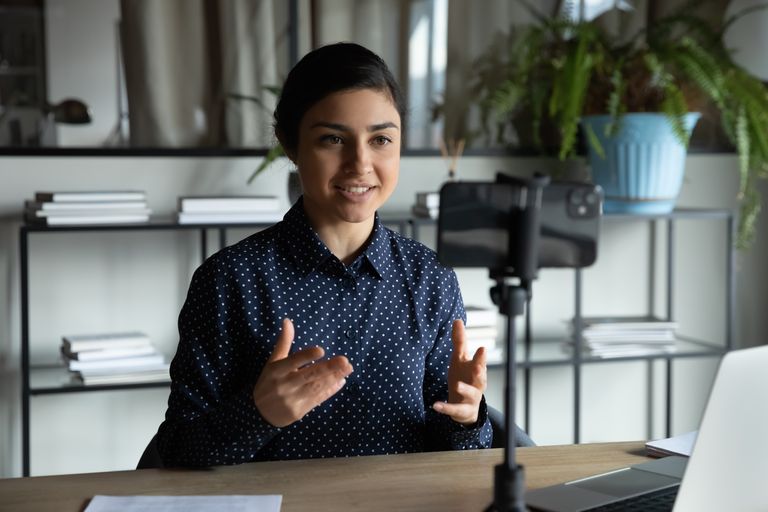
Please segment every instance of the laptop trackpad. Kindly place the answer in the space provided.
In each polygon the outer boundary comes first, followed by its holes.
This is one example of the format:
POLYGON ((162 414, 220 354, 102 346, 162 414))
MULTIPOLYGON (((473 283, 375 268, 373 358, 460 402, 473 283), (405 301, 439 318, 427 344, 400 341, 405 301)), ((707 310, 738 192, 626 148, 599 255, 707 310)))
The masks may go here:
POLYGON ((616 497, 626 497, 679 483, 680 479, 630 468, 615 472, 568 483, 565 486, 572 486, 616 497))

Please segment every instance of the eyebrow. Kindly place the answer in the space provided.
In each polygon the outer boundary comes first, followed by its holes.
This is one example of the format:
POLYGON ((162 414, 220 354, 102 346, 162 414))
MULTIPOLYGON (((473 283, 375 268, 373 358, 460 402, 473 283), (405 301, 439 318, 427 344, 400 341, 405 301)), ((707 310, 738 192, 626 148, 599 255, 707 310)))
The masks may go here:
MULTIPOLYGON (((345 125, 337 123, 323 122, 322 121, 313 124, 310 128, 322 127, 331 129, 343 132, 348 132, 352 131, 351 128, 345 125)), ((366 128, 368 132, 374 132, 389 128, 400 129, 394 122, 386 122, 370 125, 366 128)))

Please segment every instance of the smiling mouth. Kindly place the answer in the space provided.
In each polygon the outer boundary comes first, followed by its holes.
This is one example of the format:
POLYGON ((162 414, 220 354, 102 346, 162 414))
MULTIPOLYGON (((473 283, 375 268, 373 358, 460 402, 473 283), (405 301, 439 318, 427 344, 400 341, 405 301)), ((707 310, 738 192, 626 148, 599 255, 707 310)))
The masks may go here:
POLYGON ((371 186, 350 186, 346 187, 340 186, 335 187, 344 192, 355 194, 363 194, 376 187, 371 186))

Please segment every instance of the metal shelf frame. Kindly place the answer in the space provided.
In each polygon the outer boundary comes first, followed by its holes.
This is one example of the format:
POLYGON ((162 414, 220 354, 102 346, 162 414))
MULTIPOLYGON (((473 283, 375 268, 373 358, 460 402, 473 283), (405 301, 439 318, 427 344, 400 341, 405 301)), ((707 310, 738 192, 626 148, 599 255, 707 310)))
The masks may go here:
MULTIPOLYGON (((656 251, 657 235, 660 223, 666 225, 666 249, 664 257, 664 265, 667 271, 665 285, 666 311, 661 320, 674 320, 674 281, 677 256, 674 249, 674 239, 678 220, 689 220, 723 222, 727 243, 724 272, 725 284, 725 324, 722 344, 677 337, 701 348, 688 351, 627 357, 603 358, 585 357, 582 352, 581 339, 581 322, 576 322, 577 328, 574 334, 574 347, 570 357, 536 360, 531 358, 533 346, 546 340, 533 340, 530 335, 525 336, 525 344, 522 351, 523 357, 516 365, 523 370, 522 403, 526 431, 531 432, 530 410, 531 404, 532 372, 535 368, 546 367, 569 366, 573 368, 573 442, 578 445, 581 441, 582 370, 585 365, 614 363, 632 361, 647 361, 648 394, 647 411, 649 436, 653 417, 652 387, 654 382, 654 362, 661 360, 665 361, 665 431, 668 438, 672 433, 672 422, 673 362, 677 360, 702 357, 719 357, 733 348, 735 304, 735 231, 736 225, 734 212, 726 209, 687 209, 678 209, 666 214, 643 215, 629 214, 603 214, 603 220, 607 223, 646 221, 649 225, 649 299, 647 314, 652 315, 655 309, 655 290, 658 265, 656 251)), ((582 319, 583 291, 583 269, 574 269, 574 319, 582 319)), ((418 239, 422 226, 435 226, 436 220, 419 216, 411 220, 411 233, 413 238, 418 239)), ((525 330, 530 333, 530 307, 526 307, 525 330)), ((502 368, 504 365, 489 365, 489 368, 502 368)))
MULTIPOLYGON (((727 228, 726 287, 726 319, 724 345, 717 345, 699 340, 683 340, 700 347, 700 349, 673 353, 603 359, 583 357, 577 331, 575 347, 570 356, 533 359, 531 354, 530 337, 517 364, 524 372, 523 401, 526 430, 530 430, 530 413, 531 373, 535 368, 563 366, 573 366, 573 397, 574 409, 573 442, 580 443, 582 366, 627 361, 647 361, 648 367, 649 390, 653 380, 653 362, 664 359, 666 375, 665 406, 667 436, 671 434, 673 361, 685 358, 702 357, 718 357, 733 348, 735 283, 734 275, 735 269, 735 219, 732 210, 686 209, 663 215, 646 216, 630 215, 604 215, 605 222, 646 221, 650 223, 650 268, 649 288, 653 291, 656 267, 655 243, 658 223, 666 223, 666 320, 674 319, 673 305, 675 256, 674 247, 675 224, 678 219, 721 220, 727 228)), ((170 219, 155 219, 145 224, 56 226, 24 225, 20 227, 21 366, 22 370, 21 403, 22 407, 22 476, 30 476, 30 398, 39 395, 168 387, 169 382, 123 384, 90 386, 70 384, 60 385, 32 386, 32 377, 35 372, 51 370, 31 366, 29 348, 30 339, 29 252, 29 236, 49 233, 178 230, 197 231, 199 235, 201 262, 207 257, 211 244, 211 235, 216 236, 217 248, 226 246, 228 230, 242 228, 262 229, 270 225, 261 223, 237 224, 180 224, 170 219)), ((434 219, 416 218, 405 212, 381 213, 381 221, 393 227, 417 240, 422 226, 436 224, 434 219)), ((574 317, 581 318, 583 283, 582 271, 575 269, 574 317)), ((649 293, 649 312, 654 312, 653 293, 649 293)), ((489 368, 503 368, 503 363, 489 364, 489 368)), ((651 415, 651 398, 649 393, 648 411, 651 415)), ((67 372, 61 367, 62 376, 67 372)))
MULTIPOLYGON (((30 401, 32 396, 55 394, 169 387, 169 382, 133 383, 102 385, 85 385, 72 383, 32 386, 33 376, 48 371, 60 372, 62 382, 66 380, 67 370, 63 367, 40 367, 31 365, 29 347, 30 343, 29 244, 30 236, 57 233, 84 232, 145 231, 197 231, 200 238, 200 259, 201 263, 206 259, 212 246, 211 237, 215 239, 217 250, 227 245, 227 231, 234 229, 262 229, 268 227, 273 223, 184 224, 180 224, 171 218, 152 218, 149 222, 132 224, 79 225, 63 226, 52 226, 25 224, 20 227, 19 234, 20 266, 21 361, 22 457, 22 476, 30 476, 30 401)), ((385 212, 380 214, 381 221, 388 226, 392 226, 402 233, 406 233, 410 218, 410 214, 398 212, 385 212)))

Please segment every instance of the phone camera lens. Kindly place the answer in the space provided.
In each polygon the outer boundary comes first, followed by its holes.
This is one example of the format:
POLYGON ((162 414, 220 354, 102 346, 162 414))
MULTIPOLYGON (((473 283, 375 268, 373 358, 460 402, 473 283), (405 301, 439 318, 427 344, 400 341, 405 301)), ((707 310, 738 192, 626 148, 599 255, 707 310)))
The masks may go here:
POLYGON ((581 204, 583 200, 583 194, 581 191, 577 190, 573 190, 570 195, 570 203, 575 206, 581 204))
POLYGON ((596 204, 597 200, 597 195, 592 192, 586 194, 585 198, 585 202, 590 206, 596 204))

